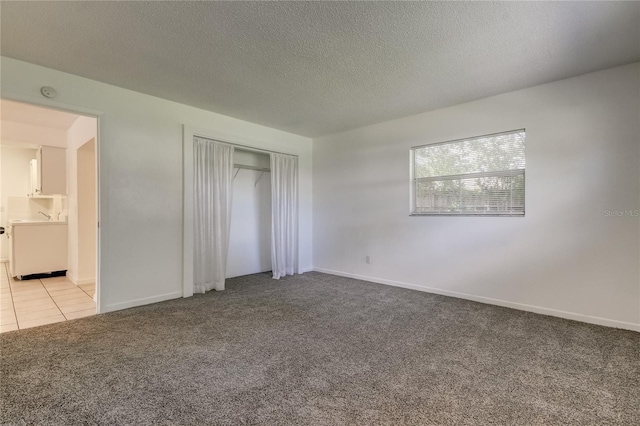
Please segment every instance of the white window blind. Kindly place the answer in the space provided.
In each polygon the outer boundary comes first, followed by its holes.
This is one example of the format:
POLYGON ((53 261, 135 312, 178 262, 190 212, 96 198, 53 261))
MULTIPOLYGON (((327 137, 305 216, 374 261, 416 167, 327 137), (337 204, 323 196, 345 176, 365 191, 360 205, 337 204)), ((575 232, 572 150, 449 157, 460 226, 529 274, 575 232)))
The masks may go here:
POLYGON ((523 216, 525 211, 525 129, 415 147, 411 149, 412 173, 412 196, 411 215, 487 215, 523 216))

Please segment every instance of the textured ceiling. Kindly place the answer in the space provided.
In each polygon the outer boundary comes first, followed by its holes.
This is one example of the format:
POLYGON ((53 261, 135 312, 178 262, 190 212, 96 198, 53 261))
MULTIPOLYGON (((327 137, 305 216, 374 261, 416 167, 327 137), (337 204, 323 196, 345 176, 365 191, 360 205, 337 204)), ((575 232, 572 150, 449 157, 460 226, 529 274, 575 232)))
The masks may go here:
POLYGON ((640 3, 598 2, 272 2, 266 3, 220 2, 1 2, 1 55, 7 56, 302 135, 314 137, 392 119, 640 60, 640 3))

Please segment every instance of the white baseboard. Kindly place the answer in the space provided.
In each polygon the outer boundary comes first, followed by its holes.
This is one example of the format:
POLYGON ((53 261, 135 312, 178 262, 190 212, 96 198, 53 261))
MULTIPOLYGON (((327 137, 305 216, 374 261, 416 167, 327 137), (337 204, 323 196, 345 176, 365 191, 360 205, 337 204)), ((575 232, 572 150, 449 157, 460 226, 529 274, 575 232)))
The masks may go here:
POLYGON ((316 270, 312 267, 306 267, 308 268, 304 268, 300 269, 298 273, 301 274, 308 272, 310 272, 316 270))
POLYGON ((597 317, 570 312, 502 300, 441 289, 396 281, 361 275, 321 268, 313 268, 314 271, 387 285, 415 290, 463 299, 520 310, 593 324, 635 331, 640 332, 640 324, 637 324, 604 318, 597 317))
POLYGON ((95 277, 90 277, 81 279, 72 275, 67 272, 67 277, 73 284, 77 285, 90 284, 95 283, 96 280, 95 277))
POLYGON ((173 292, 134 300, 107 305, 101 312, 102 313, 110 312, 155 303, 178 298, 182 298, 182 291, 173 292))

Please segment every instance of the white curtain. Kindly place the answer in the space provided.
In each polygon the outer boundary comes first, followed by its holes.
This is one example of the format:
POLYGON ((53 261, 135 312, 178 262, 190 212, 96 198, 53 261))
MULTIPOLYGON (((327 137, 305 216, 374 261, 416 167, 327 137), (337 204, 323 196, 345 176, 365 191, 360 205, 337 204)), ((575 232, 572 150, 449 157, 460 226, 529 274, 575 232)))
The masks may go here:
POLYGON ((224 290, 225 286, 226 267, 228 251, 232 201, 233 146, 200 138, 194 138, 194 197, 195 201, 194 212, 194 291, 203 293, 210 290, 224 290))
POLYGON ((270 158, 271 172, 272 204, 271 249, 273 278, 278 279, 284 276, 294 274, 297 265, 298 241, 298 158, 293 156, 271 153, 270 158))

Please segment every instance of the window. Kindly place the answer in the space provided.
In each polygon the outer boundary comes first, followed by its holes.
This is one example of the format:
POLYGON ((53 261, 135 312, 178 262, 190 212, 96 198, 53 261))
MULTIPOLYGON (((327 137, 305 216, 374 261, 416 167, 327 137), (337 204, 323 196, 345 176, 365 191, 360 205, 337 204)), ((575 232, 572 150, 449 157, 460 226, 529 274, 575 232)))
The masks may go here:
POLYGON ((411 215, 510 216, 523 216, 525 211, 525 129, 421 146, 411 148, 411 215))

